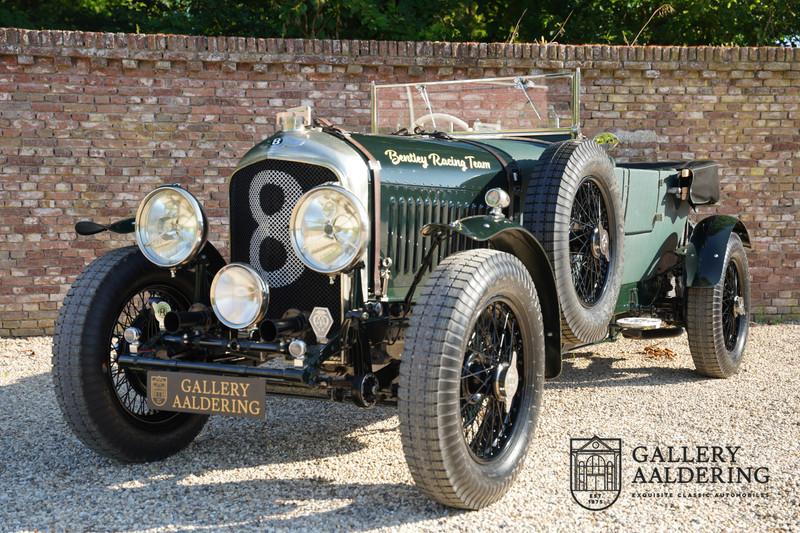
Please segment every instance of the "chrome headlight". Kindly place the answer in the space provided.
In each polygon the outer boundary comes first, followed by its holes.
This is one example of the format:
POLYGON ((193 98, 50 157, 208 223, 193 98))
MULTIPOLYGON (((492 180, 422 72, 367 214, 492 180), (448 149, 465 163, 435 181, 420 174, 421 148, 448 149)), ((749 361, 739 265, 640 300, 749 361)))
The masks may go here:
POLYGON ((207 233, 207 224, 205 215, 198 201, 186 190, 177 186, 164 186, 156 189, 147 195, 138 207, 135 222, 135 238, 140 249, 147 259, 158 266, 167 268, 179 266, 191 260, 202 247, 205 242, 207 233))
POLYGON ((241 263, 231 263, 220 269, 213 279, 210 291, 210 298, 213 310, 220 322, 232 329, 244 329, 254 325, 265 316, 269 300, 269 289, 266 283, 258 272, 247 264, 241 263))
POLYGON ((302 196, 293 210, 290 225, 291 241, 296 254, 311 269, 324 274, 334 274, 350 268, 361 258, 368 241, 369 231, 369 221, 367 212, 355 195, 338 185, 326 184, 313 189, 302 196))

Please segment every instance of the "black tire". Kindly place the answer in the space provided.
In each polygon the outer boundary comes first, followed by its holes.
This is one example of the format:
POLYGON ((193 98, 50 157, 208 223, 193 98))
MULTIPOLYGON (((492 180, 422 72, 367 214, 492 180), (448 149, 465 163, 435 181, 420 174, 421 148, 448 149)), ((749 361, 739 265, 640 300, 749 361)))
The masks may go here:
MULTIPOLYGON (((162 293, 182 305, 190 304, 193 287, 192 278, 180 272, 174 279, 168 271, 158 268, 145 259, 136 247, 127 247, 109 252, 88 265, 72 285, 64 300, 56 325, 52 364, 56 398, 68 425, 82 442, 97 453, 124 462, 142 462, 162 459, 177 452, 189 444, 202 429, 208 417, 203 415, 151 411, 141 404, 142 394, 146 397, 145 380, 116 366, 112 344, 125 342, 119 339, 123 311, 131 313, 138 303, 135 299, 147 287, 163 287, 162 293)), ((149 320, 139 312, 134 320, 149 320)))
MULTIPOLYGON (((545 361, 544 330, 540 307, 533 281, 523 264, 514 256, 494 250, 478 249, 450 255, 435 269, 421 291, 406 334, 399 384, 399 413, 402 442, 409 468, 416 483, 423 492, 442 504, 462 509, 479 509, 497 501, 507 492, 520 470, 536 425, 542 399, 545 361), (475 343, 486 342, 487 329, 479 330, 489 317, 499 316, 506 310, 503 330, 514 343, 498 350, 473 350, 475 343), (519 380, 509 401, 502 403, 497 391, 502 368, 512 369, 519 380), (481 384, 479 375, 488 377, 481 384), (520 345, 523 356, 518 357, 520 345)), ((511 381, 502 380, 511 390, 511 381)))
POLYGON ((749 329, 750 291, 749 269, 746 254, 740 237, 734 233, 729 237, 721 279, 713 288, 688 288, 687 297, 687 334, 691 353, 697 372, 708 377, 727 378, 737 373, 742 361, 749 329))
POLYGON ((563 341, 570 344, 599 341, 607 336, 609 323, 613 316, 622 280, 624 231, 620 189, 612 162, 601 146, 593 141, 564 141, 550 146, 541 155, 527 189, 524 217, 526 227, 534 234, 543 246, 552 264, 561 308, 563 341), (598 216, 600 223, 592 226, 581 219, 591 220, 592 213, 584 214, 579 206, 591 199, 594 193, 602 200, 606 217, 598 216), (602 245, 604 236, 607 238, 605 251, 602 245))

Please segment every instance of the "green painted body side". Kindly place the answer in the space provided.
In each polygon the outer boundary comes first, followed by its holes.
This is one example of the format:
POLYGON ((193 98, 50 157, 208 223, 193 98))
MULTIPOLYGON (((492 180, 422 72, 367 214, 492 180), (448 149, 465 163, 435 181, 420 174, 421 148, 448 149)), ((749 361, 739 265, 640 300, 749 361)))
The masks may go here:
POLYGON ((666 259, 684 244, 684 236, 690 207, 686 201, 682 202, 673 195, 667 193, 667 189, 677 185, 678 177, 674 170, 659 170, 628 168, 617 168, 616 172, 622 194, 622 206, 624 213, 624 263, 621 289, 616 308, 616 313, 624 313, 630 310, 632 302, 648 306, 656 295, 648 281, 656 275, 666 259))
MULTIPOLYGON (((468 216, 486 212, 484 201, 485 192, 490 188, 497 187, 507 188, 507 178, 499 161, 487 150, 475 145, 455 140, 437 139, 422 137, 386 136, 353 134, 352 138, 365 147, 381 163, 381 256, 391 258, 394 263, 387 293, 389 301, 402 301, 414 278, 414 274, 431 243, 430 237, 420 237, 419 231, 426 223, 448 223, 468 216)), ((475 246, 465 237, 444 243, 434 260, 434 265, 451 253, 475 246)), ((543 149, 539 144, 516 142, 530 151, 529 160, 536 159, 543 149)), ((512 154, 503 154, 511 161, 512 154)))
POLYGON ((424 137, 352 134, 351 137, 367 148, 381 164, 381 183, 419 187, 431 187, 443 189, 466 189, 474 191, 482 191, 488 182, 501 173, 502 169, 498 161, 488 152, 473 145, 453 140, 436 139, 424 137))
MULTIPOLYGON (((352 137, 368 149, 381 164, 381 256, 393 258, 394 266, 388 292, 389 301, 402 301, 413 279, 415 267, 430 245, 430 238, 417 237, 422 226, 427 223, 449 222, 486 211, 482 201, 486 190, 492 187, 507 187, 506 177, 495 157, 482 147, 458 141, 417 137, 358 135, 352 137), (490 169, 473 168, 469 161, 476 161, 490 169), (435 158, 458 166, 434 165, 435 158)), ((677 176, 673 170, 618 168, 617 173, 622 193, 622 204, 625 214, 625 255, 622 290, 616 308, 617 314, 630 311, 631 302, 648 305, 655 295, 647 280, 654 276, 665 253, 672 252, 682 245, 689 206, 666 192, 668 188, 677 184, 677 176)), ((514 160, 523 179, 531 174, 547 143, 522 139, 486 139, 479 142, 489 145, 509 161, 514 160)), ((444 248, 435 261, 463 247, 444 248)), ((462 235, 470 238, 469 231, 463 231, 462 235)))
POLYGON ((746 247, 750 247, 750 237, 743 223, 735 217, 724 215, 714 215, 704 219, 697 224, 692 233, 686 252, 685 267, 686 287, 714 287, 722 277, 727 244, 732 233, 737 233, 746 247))
MULTIPOLYGON (((431 242, 430 237, 419 236, 424 224, 451 222, 487 212, 484 202, 485 191, 493 187, 508 188, 507 177, 496 157, 483 147, 454 139, 442 139, 423 136, 404 136, 352 134, 352 138, 367 149, 381 164, 380 219, 382 257, 391 257, 393 264, 387 295, 390 301, 402 301, 431 242)), ((729 234, 736 230, 749 245, 746 228, 734 217, 714 217, 700 223, 694 231, 691 242, 686 242, 689 204, 666 192, 679 183, 674 168, 635 168, 635 164, 616 168, 624 214, 624 264, 622 286, 616 307, 616 314, 628 313, 633 305, 648 306, 658 294, 657 285, 650 283, 668 264, 686 251, 687 285, 692 286, 711 286, 721 275, 720 259, 714 255, 723 255, 729 234)), ((539 139, 480 139, 508 161, 513 160, 523 181, 530 176, 548 144, 539 139)), ((476 246, 490 238, 479 228, 462 221, 463 227, 458 237, 442 245, 434 260, 434 266, 450 253, 476 246)), ((240 168, 264 159, 274 136, 257 145, 241 159, 240 168)), ((513 223, 522 222, 518 204, 513 223)), ((374 214, 373 198, 370 194, 369 212, 374 214)))

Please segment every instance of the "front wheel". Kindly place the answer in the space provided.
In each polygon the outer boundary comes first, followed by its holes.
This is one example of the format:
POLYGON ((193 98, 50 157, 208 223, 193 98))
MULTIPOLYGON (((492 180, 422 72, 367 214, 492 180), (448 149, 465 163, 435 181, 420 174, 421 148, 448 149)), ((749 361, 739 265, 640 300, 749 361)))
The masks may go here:
POLYGON ((408 465, 417 485, 432 498, 448 506, 466 509, 479 509, 497 501, 507 492, 522 466, 541 406, 544 377, 544 332, 540 307, 533 281, 523 264, 516 257, 494 250, 480 249, 455 254, 444 260, 431 275, 420 294, 405 337, 405 348, 400 369, 399 410, 401 437, 408 465))
POLYGON ((727 378, 737 373, 741 365, 749 328, 750 291, 748 262, 742 242, 738 235, 732 233, 728 242, 722 276, 715 286, 708 288, 689 288, 687 298, 687 333, 691 354, 698 373, 711 377, 727 378))
POLYGON ((172 279, 170 273, 148 262, 135 246, 111 251, 88 265, 72 285, 64 301, 57 320, 53 351, 53 377, 58 404, 68 425, 82 442, 97 453, 125 462, 139 462, 157 460, 175 453, 189 444, 204 426, 208 416, 151 410, 147 405, 146 374, 119 367, 117 357, 128 350, 122 335, 126 327, 133 326, 143 331, 142 341, 159 332, 159 326, 148 306, 157 301, 165 302, 173 310, 187 310, 191 303, 192 285, 191 278, 181 273, 172 279))

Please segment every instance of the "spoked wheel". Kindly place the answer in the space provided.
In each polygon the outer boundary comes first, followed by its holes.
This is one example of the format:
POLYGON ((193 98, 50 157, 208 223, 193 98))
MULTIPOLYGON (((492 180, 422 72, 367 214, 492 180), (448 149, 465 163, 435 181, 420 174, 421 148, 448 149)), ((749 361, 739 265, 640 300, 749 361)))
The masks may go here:
POLYGON ((730 351, 735 350, 742 322, 746 320, 747 316, 739 273, 735 262, 729 262, 726 268, 725 277, 723 286, 722 307, 722 323, 724 342, 726 349, 730 351))
POLYGON ((468 344, 461 377, 461 406, 463 433, 467 445, 477 461, 488 462, 501 453, 512 437, 519 412, 519 398, 516 393, 524 386, 524 346, 516 316, 507 302, 493 300, 478 317, 468 344))
POLYGON ((81 441, 98 453, 125 462, 138 462, 156 460, 172 455, 189 444, 202 429, 207 419, 205 415, 153 411, 148 408, 146 401, 146 374, 122 368, 117 364, 118 355, 129 352, 122 335, 125 327, 134 326, 143 331, 143 339, 158 332, 158 326, 147 308, 147 302, 156 297, 178 310, 188 308, 193 288, 193 278, 185 272, 180 272, 173 278, 168 271, 158 268, 145 259, 135 246, 111 251, 88 265, 73 284, 64 300, 56 326, 53 353, 53 377, 57 400, 67 423, 81 441))
POLYGON ((517 258, 497 250, 477 249, 448 256, 434 271, 421 291, 405 336, 405 348, 400 368, 399 409, 401 436, 410 471, 421 490, 445 505, 467 509, 482 508, 501 498, 509 488, 520 470, 535 427, 541 404, 544 376, 544 331, 538 297, 529 273, 517 258))
POLYGON ((611 251, 612 245, 608 230, 609 224, 607 202, 602 191, 595 178, 586 177, 579 186, 573 204, 569 229, 570 264, 573 284, 580 302, 586 307, 592 307, 599 301, 608 284, 612 256, 611 251))
POLYGON ((622 281, 624 234, 620 186, 612 162, 601 146, 593 141, 563 141, 549 146, 541 155, 527 188, 524 220, 528 228, 542 244, 551 261, 561 308, 562 339, 566 345, 599 341, 608 335, 608 325, 612 321, 622 281))
POLYGON ((741 239, 735 233, 730 236, 727 247, 723 272, 720 280, 713 287, 703 288, 689 287, 687 294, 687 332, 690 349, 698 373, 711 377, 726 378, 738 372, 742 361, 749 328, 750 291, 748 262, 741 239))
POLYGON ((131 295, 124 301, 111 334, 109 350, 108 375, 121 406, 131 417, 144 424, 159 424, 178 417, 179 413, 151 410, 147 403, 146 373, 120 367, 117 363, 118 356, 129 352, 129 347, 123 336, 125 329, 132 326, 137 328, 142 332, 141 341, 143 343, 160 332, 159 324, 149 307, 156 302, 165 302, 173 311, 186 311, 190 304, 185 296, 173 288, 161 284, 142 288, 131 295))

